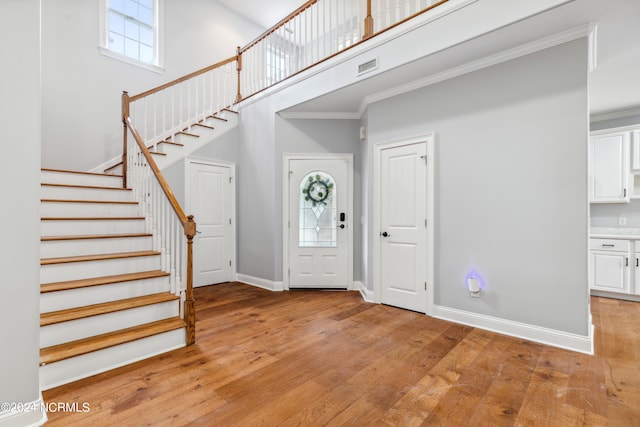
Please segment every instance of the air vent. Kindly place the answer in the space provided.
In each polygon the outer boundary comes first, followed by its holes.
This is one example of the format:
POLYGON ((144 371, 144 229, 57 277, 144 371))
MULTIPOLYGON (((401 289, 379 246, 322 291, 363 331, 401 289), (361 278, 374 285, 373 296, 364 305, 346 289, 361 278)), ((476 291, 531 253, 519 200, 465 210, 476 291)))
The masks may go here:
POLYGON ((359 76, 366 73, 376 69, 378 68, 378 59, 376 58, 374 59, 369 61, 361 64, 358 66, 358 76, 359 76))

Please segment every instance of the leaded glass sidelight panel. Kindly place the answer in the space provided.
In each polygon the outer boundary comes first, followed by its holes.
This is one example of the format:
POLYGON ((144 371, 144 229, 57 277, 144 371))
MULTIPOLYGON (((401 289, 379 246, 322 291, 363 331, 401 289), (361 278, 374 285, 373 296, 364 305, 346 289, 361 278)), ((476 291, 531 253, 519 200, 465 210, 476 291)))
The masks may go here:
POLYGON ((299 247, 337 247, 337 222, 336 189, 335 180, 328 174, 321 171, 314 171, 305 176, 300 183, 300 191, 299 240, 299 247))

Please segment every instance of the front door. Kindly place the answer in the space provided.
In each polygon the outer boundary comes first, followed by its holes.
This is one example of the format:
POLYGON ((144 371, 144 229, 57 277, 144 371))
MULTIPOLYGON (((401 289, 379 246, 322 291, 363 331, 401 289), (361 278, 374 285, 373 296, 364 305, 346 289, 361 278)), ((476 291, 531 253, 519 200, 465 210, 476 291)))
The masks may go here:
POLYGON ((288 274, 289 288, 347 288, 349 279, 349 226, 350 222, 348 181, 349 165, 346 159, 288 159, 289 235, 288 243, 289 251, 289 269, 288 274))
POLYGON ((192 161, 189 165, 190 170, 189 183, 190 211, 194 216, 197 226, 197 233, 194 239, 193 280, 195 286, 202 286, 231 281, 232 217, 231 219, 232 206, 231 189, 232 191, 231 168, 192 161))
POLYGON ((380 257, 381 299, 382 303, 425 313, 427 305, 426 279, 427 275, 426 232, 427 223, 426 202, 427 175, 426 141, 396 146, 381 150, 380 161, 380 227, 379 235, 380 243, 380 257))

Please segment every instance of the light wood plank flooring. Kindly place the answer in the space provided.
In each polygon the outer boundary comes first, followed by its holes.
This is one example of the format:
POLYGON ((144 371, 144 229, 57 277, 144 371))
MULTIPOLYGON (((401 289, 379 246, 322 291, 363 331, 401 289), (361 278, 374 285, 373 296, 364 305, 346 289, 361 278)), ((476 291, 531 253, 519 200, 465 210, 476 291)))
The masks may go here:
POLYGON ((592 297, 592 309, 596 332, 596 356, 588 356, 435 319, 392 307, 365 303, 356 292, 297 291, 274 293, 237 283, 231 283, 196 289, 197 313, 197 344, 45 392, 46 403, 89 403, 90 412, 49 413, 50 426, 177 426, 189 424, 211 426, 318 426, 322 425, 383 426, 640 426, 640 304, 592 297))

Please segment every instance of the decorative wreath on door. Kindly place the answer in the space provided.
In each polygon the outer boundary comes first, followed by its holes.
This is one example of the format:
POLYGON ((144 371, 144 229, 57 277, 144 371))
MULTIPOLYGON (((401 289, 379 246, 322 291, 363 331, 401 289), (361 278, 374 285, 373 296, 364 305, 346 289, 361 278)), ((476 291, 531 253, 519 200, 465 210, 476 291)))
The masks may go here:
POLYGON ((302 189, 306 201, 311 201, 314 208, 318 204, 327 205, 326 201, 334 187, 334 183, 328 178, 324 178, 318 174, 318 175, 308 177, 308 182, 306 187, 302 189))

